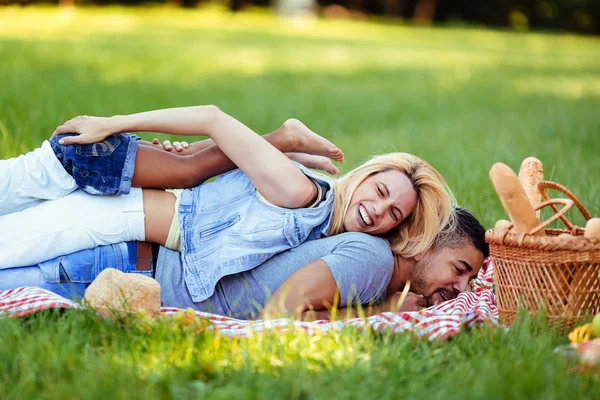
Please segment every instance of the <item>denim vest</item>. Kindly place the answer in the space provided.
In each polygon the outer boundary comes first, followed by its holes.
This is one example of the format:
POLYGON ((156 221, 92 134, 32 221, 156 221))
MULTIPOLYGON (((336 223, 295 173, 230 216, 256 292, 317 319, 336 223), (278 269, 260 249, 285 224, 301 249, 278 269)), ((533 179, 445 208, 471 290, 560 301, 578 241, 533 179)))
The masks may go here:
POLYGON ((194 302, 203 301, 211 296, 218 281, 224 276, 247 271, 259 265, 274 255, 298 245, 306 240, 315 239, 326 236, 328 232, 333 201, 333 184, 321 175, 313 172, 298 164, 296 165, 309 177, 329 188, 325 199, 316 208, 288 209, 275 206, 262 199, 248 177, 240 170, 234 170, 212 181, 182 192, 179 213, 181 232, 182 260, 184 265, 186 285, 194 302))

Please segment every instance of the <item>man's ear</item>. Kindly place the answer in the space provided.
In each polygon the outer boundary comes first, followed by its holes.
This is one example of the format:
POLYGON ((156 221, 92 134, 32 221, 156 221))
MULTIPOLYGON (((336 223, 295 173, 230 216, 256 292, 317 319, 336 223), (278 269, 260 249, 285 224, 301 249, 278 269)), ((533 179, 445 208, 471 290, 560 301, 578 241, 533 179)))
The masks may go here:
POLYGON ((425 252, 422 252, 417 254, 413 257, 416 262, 417 262, 421 261, 424 256, 425 252))

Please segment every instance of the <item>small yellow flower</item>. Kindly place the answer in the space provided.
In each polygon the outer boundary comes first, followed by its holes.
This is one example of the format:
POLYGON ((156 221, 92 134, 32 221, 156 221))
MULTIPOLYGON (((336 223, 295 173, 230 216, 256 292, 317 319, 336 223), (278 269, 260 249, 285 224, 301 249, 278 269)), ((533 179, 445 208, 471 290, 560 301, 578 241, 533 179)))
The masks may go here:
POLYGON ((582 326, 576 328, 568 334, 569 341, 573 344, 578 344, 583 342, 589 340, 592 334, 592 325, 593 324, 589 323, 582 326))

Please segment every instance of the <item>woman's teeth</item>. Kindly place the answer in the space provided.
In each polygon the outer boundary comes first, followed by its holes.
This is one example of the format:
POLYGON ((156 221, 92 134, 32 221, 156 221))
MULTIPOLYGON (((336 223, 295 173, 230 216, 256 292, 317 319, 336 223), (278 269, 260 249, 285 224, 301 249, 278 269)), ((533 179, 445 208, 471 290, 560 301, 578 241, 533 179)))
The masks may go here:
POLYGON ((365 223, 365 224, 369 226, 372 224, 372 220, 370 219, 366 210, 364 206, 360 205, 359 208, 359 212, 361 217, 365 223))

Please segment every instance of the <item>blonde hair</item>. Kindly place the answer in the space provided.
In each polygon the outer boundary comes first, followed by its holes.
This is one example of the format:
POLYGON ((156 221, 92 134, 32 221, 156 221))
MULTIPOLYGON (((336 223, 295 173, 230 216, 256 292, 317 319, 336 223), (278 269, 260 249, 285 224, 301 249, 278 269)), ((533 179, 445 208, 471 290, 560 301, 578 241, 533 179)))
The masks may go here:
POLYGON ((334 199, 329 234, 334 235, 344 231, 343 222, 352 197, 355 191, 362 182, 370 176, 388 170, 396 170, 405 174, 410 179, 417 194, 417 203, 412 214, 391 231, 384 235, 390 242, 390 247, 394 253, 408 258, 425 251, 431 246, 437 234, 454 219, 455 198, 442 176, 431 166, 420 158, 408 153, 391 153, 376 156, 341 177, 334 182, 334 199))

